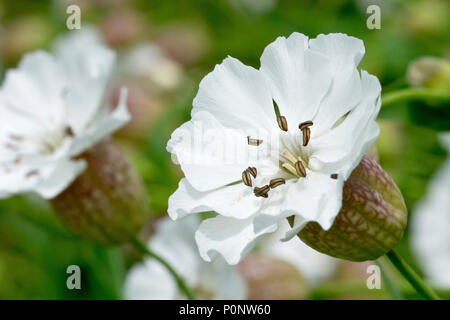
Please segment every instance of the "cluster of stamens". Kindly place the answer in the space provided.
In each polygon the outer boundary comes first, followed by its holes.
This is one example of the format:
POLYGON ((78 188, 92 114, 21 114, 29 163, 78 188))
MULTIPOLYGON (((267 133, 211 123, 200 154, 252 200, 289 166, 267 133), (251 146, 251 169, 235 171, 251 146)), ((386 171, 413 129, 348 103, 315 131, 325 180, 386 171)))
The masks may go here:
MULTIPOLYGON (((306 177, 306 170, 305 165, 300 157, 297 158, 286 149, 282 151, 282 156, 290 162, 283 163, 282 167, 290 173, 298 178, 302 177, 306 177)), ((262 197, 267 198, 270 190, 286 183, 285 179, 281 178, 277 178, 270 180, 269 184, 261 187, 254 187, 254 193, 256 197, 262 197)), ((303 141, 303 147, 307 146, 309 142, 311 132, 310 128, 313 124, 312 120, 300 123, 298 128, 302 131, 303 141)), ((256 179, 257 171, 255 167, 248 167, 242 174, 242 179, 245 185, 252 187, 252 181, 251 176, 256 179)), ((278 115, 277 120, 278 125, 281 130, 287 132, 288 130, 288 125, 285 117, 278 115)), ((248 145, 253 146, 258 146, 262 144, 264 140, 254 139, 249 136, 247 136, 248 145)))

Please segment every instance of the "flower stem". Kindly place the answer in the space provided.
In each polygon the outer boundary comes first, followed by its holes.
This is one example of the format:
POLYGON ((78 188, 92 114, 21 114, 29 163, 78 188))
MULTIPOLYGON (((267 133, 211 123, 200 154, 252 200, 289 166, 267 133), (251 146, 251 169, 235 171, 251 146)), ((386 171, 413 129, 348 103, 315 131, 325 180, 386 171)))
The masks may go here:
POLYGON ((134 237, 131 241, 136 248, 141 252, 153 258, 163 265, 166 268, 176 281, 177 284, 180 290, 184 293, 188 300, 194 300, 195 298, 193 294, 187 286, 182 278, 174 269, 170 264, 161 257, 155 253, 149 250, 141 241, 134 237))
POLYGON ((382 95, 382 106, 385 107, 389 105, 413 99, 417 99, 424 100, 426 99, 450 101, 450 93, 446 91, 433 89, 415 88, 405 88, 386 93, 382 95))
POLYGON ((439 296, 420 278, 417 274, 406 262, 400 255, 393 250, 392 250, 385 254, 387 257, 398 270, 408 281, 415 289, 419 293, 424 297, 429 300, 440 300, 439 296))

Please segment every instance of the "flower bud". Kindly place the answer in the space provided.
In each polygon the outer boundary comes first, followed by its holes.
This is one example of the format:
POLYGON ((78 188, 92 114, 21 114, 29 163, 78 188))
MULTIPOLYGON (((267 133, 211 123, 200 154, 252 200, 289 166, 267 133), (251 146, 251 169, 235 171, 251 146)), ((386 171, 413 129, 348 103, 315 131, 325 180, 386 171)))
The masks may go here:
POLYGON ((310 222, 298 234, 301 240, 316 250, 335 257, 353 261, 363 261, 376 259, 393 248, 402 237, 406 226, 407 218, 407 210, 401 192, 385 171, 373 160, 366 155, 344 183, 342 207, 331 228, 325 232, 317 222, 310 222))
POLYGON ((104 245, 117 245, 129 241, 141 228, 145 222, 149 212, 146 192, 139 177, 130 165, 118 147, 111 142, 105 140, 79 156, 87 162, 87 169, 64 191, 50 201, 57 215, 66 226, 75 234, 104 245))
POLYGON ((285 300, 304 299, 307 293, 307 285, 305 280, 293 265, 286 261, 257 254, 253 254, 245 258, 238 266, 240 272, 247 284, 248 290, 248 300, 285 300))
POLYGON ((423 87, 436 89, 449 90, 450 88, 450 60, 442 58, 430 57, 423 57, 413 61, 409 66, 407 72, 407 78, 410 85, 414 87, 423 87))

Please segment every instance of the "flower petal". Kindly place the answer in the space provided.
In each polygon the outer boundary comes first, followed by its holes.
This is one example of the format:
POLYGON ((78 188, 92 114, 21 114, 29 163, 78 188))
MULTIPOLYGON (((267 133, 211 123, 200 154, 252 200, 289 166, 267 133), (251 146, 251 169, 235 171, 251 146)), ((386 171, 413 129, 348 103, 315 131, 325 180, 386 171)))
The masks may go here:
POLYGON ((381 91, 381 87, 377 78, 362 70, 362 77, 361 82, 365 98, 357 107, 353 109, 343 121, 338 126, 321 136, 311 140, 312 155, 310 159, 310 166, 314 169, 332 173, 333 170, 338 172, 344 175, 345 179, 350 175, 352 170, 357 166, 366 150, 376 139, 379 133, 379 129, 375 119, 380 109, 380 102, 379 96, 381 91))
POLYGON ((175 220, 183 217, 191 213, 195 213, 211 211, 215 211, 221 215, 238 219, 245 219, 257 212, 261 205, 262 199, 254 196, 252 189, 242 183, 223 187, 209 192, 200 192, 193 188, 191 184, 186 179, 182 179, 177 190, 169 199, 168 212, 171 218, 175 220))
POLYGON ((234 58, 228 57, 201 81, 197 95, 194 100, 192 114, 193 116, 196 112, 207 111, 214 115, 225 127, 234 128, 265 128, 276 127, 276 118, 270 93, 263 78, 258 70, 243 64, 234 58))
POLYGON ((280 37, 274 42, 266 47, 261 58, 261 69, 262 73, 265 77, 271 92, 280 110, 281 115, 283 115, 287 118, 289 128, 296 128, 299 123, 312 119, 322 99, 328 91, 331 84, 330 67, 327 57, 312 51, 308 49, 308 38, 302 34, 294 33, 288 38, 280 37))
POLYGON ((176 158, 190 183, 199 191, 208 191, 238 181, 242 180, 242 173, 249 165, 250 161, 254 158, 257 148, 249 148, 246 136, 244 132, 222 126, 218 119, 207 112, 198 112, 193 115, 192 120, 184 124, 173 133, 166 149, 177 157, 176 158))
POLYGON ((202 258, 207 261, 215 259, 219 253, 228 263, 233 265, 238 263, 249 251, 253 246, 258 238, 264 234, 274 232, 277 228, 277 224, 267 225, 264 229, 257 233, 254 232, 253 217, 243 220, 220 216, 204 220, 201 224, 195 235, 195 237, 202 258))

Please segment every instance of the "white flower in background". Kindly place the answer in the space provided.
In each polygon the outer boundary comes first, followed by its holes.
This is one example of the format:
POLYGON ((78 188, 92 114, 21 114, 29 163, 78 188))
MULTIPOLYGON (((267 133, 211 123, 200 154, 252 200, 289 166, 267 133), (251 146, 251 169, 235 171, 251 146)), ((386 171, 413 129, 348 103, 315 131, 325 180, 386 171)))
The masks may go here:
MULTIPOLYGON (((411 220, 411 240, 412 248, 417 257, 417 261, 422 268, 426 277, 433 285, 443 288, 450 288, 450 200, 449 196, 450 192, 450 156, 435 175, 428 186, 427 193, 425 197, 416 207, 411 220)), ((447 133, 441 137, 444 146, 450 155, 450 133, 447 133)))
MULTIPOLYGON (((160 220, 157 225, 155 235, 148 241, 148 247, 157 252, 180 274, 199 299, 246 299, 246 287, 236 268, 230 266, 222 259, 218 259, 212 263, 204 262, 199 255, 193 236, 199 225, 199 220, 195 215, 175 222, 167 218, 160 220)), ((179 290, 175 281, 170 273, 157 261, 148 258, 131 268, 126 278, 124 292, 125 298, 139 300, 183 299, 186 297, 179 290)))
POLYGON ((120 66, 121 73, 125 76, 129 76, 138 77, 150 81, 155 85, 163 90, 169 90, 175 88, 181 79, 182 75, 182 68, 178 63, 172 60, 165 54, 161 48, 153 44, 139 44, 124 55, 120 62, 120 66))
POLYGON ((281 37, 264 49, 259 70, 244 65, 234 58, 227 58, 203 79, 193 103, 192 118, 173 133, 167 147, 179 163, 185 174, 177 190, 169 199, 169 215, 175 220, 192 213, 215 211, 219 216, 203 221, 195 235, 202 258, 209 261, 219 253, 231 264, 239 262, 261 235, 277 230, 279 222, 290 216, 295 216, 293 228, 285 235, 286 240, 293 237, 310 221, 317 221, 325 230, 330 228, 341 207, 343 183, 358 164, 367 148, 374 142, 380 132, 375 120, 379 110, 381 89, 378 79, 364 71, 360 73, 357 67, 365 51, 361 40, 342 34, 319 35, 315 40, 298 33, 294 33, 288 38, 281 37), (274 102, 279 110, 278 117, 274 102))
POLYGON ((85 161, 75 159, 80 154, 124 125, 130 119, 126 106, 126 90, 122 90, 117 108, 113 112, 105 103, 105 90, 115 62, 115 53, 103 45, 94 31, 86 29, 82 31, 73 31, 66 37, 57 42, 54 54, 38 51, 25 55, 16 69, 9 70, 6 74, 0 93, 0 170, 2 178, 0 182, 0 196, 5 197, 13 194, 25 192, 36 192, 45 198, 53 198, 66 188, 85 168, 85 161))
POLYGON ((320 253, 306 245, 297 236, 285 242, 278 241, 289 228, 288 221, 280 221, 279 229, 274 233, 270 235, 266 239, 262 239, 259 251, 262 255, 279 259, 288 262, 296 268, 302 276, 309 284, 314 285, 331 277, 336 270, 339 260, 324 254, 320 253))

